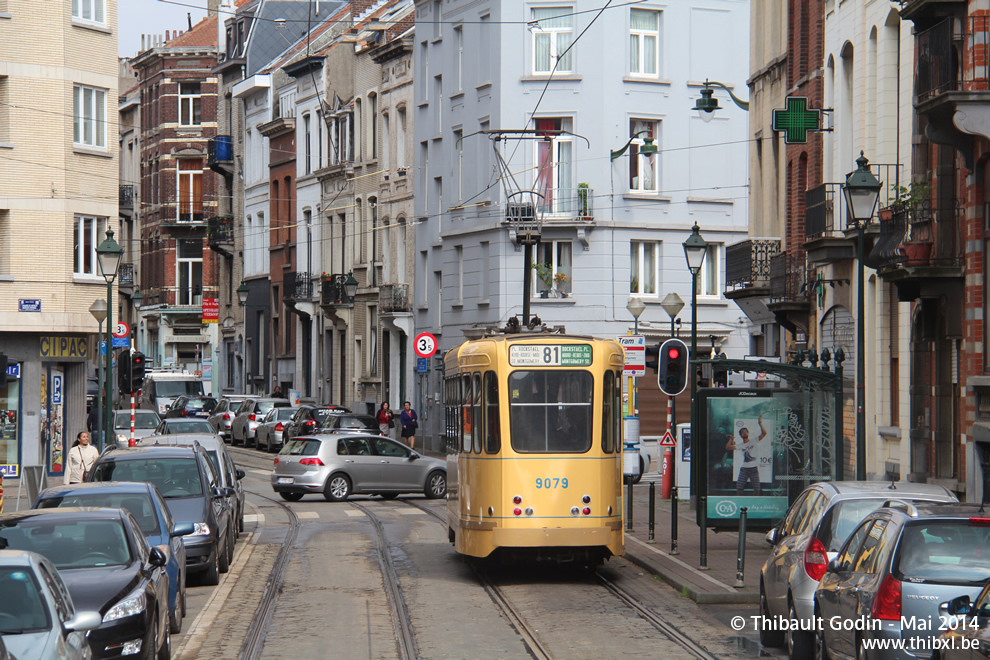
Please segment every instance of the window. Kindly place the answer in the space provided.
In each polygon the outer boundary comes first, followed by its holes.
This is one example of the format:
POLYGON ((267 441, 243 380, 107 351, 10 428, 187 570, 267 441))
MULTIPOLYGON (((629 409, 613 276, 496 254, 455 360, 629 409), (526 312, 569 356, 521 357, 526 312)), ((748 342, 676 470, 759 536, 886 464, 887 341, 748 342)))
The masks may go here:
POLYGON ((96 248, 102 240, 107 224, 107 219, 83 216, 76 216, 74 220, 74 273, 82 275, 101 275, 98 270, 96 254, 96 248))
POLYGON ((106 90, 83 86, 75 84, 74 89, 74 143, 80 145, 106 148, 106 90))
POLYGON ((177 239, 176 279, 177 285, 176 305, 202 305, 202 282, 203 248, 201 239, 177 239))
POLYGON ((568 6, 531 8, 533 43, 533 74, 568 73, 573 72, 572 55, 569 49, 573 39, 573 8, 568 6))
POLYGON ((456 75, 456 90, 460 92, 463 88, 463 56, 464 52, 463 35, 463 28, 459 26, 454 28, 457 55, 456 56, 456 65, 455 69, 456 75))
POLYGON ((379 328, 378 315, 378 308, 374 305, 368 305, 368 335, 370 339, 370 359, 369 372, 371 376, 377 376, 379 371, 378 342, 378 332, 379 328))
POLYGON ((495 372, 489 371, 484 374, 485 404, 486 413, 485 432, 485 452, 491 454, 500 452, 500 424, 498 390, 498 381, 495 372))
POLYGON ((73 0, 72 5, 72 18, 99 23, 105 23, 105 0, 73 0))
POLYGON ((697 294, 701 296, 720 296, 720 259, 721 245, 709 243, 703 265, 699 273, 697 281, 697 294))
POLYGON ((432 17, 433 21, 433 40, 440 39, 442 35, 442 0, 434 0, 432 17))
POLYGON ((311 163, 312 154, 311 135, 311 116, 307 114, 303 116, 304 132, 304 174, 308 174, 311 173, 312 164, 311 163))
POLYGON ((464 155, 463 142, 462 138, 463 134, 463 130, 455 130, 453 134, 456 151, 456 160, 455 171, 457 190, 456 198, 459 202, 464 199, 463 192, 463 179, 464 175, 463 164, 464 155))
POLYGON ((472 418, 474 425, 472 434, 473 440, 473 452, 479 455, 482 451, 483 437, 484 431, 483 427, 484 421, 482 402, 482 381, 480 373, 476 372, 473 376, 473 403, 472 418))
POLYGON ((607 371, 604 373, 603 386, 602 434, 601 439, 602 451, 607 454, 615 453, 615 426, 613 417, 615 413, 613 408, 615 399, 615 379, 613 371, 607 371))
POLYGON ((203 221, 202 174, 202 161, 198 159, 182 159, 178 161, 177 180, 177 221, 181 223, 197 223, 203 221))
POLYGON ((180 83, 179 88, 179 122, 181 126, 197 126, 201 124, 201 103, 200 82, 193 82, 191 83, 180 83))
POLYGON ((879 565, 879 559, 884 547, 883 537, 888 523, 886 520, 878 519, 874 523, 870 530, 861 550, 852 568, 852 572, 865 573, 876 573, 879 565))
MULTIPOLYGON (((540 213, 561 214, 575 212, 577 195, 571 192, 572 167, 571 165, 573 146, 571 135, 550 134, 550 140, 540 140, 535 143, 535 153, 537 185, 536 189, 539 196, 540 213)), ((571 120, 567 118, 542 118, 536 120, 536 128, 540 131, 550 131, 571 130, 571 120)))
POLYGON ((443 84, 442 75, 436 75, 434 78, 434 92, 436 103, 434 112, 436 124, 435 129, 435 135, 440 136, 443 131, 443 84))
POLYGON ((847 542, 844 548, 836 559, 837 565, 839 572, 845 572, 851 570, 854 561, 866 537, 867 530, 873 522, 868 521, 860 526, 847 542))
POLYGON ((456 245, 455 250, 457 266, 457 272, 456 291, 455 304, 463 304, 464 298, 464 249, 462 245, 456 245))
POLYGON ((354 136, 353 121, 350 113, 342 113, 332 117, 330 121, 330 140, 331 164, 338 164, 352 160, 354 136))
POLYGON ((461 401, 462 407, 462 451, 465 453, 470 453, 472 449, 472 442, 474 429, 473 424, 473 400, 471 378, 470 374, 465 374, 461 377, 463 397, 461 401))
POLYGON ((655 242, 632 241, 630 253, 630 293, 642 296, 657 296, 659 289, 659 266, 660 244, 655 242))
POLYGON ((406 146, 407 124, 407 117, 405 107, 398 108, 398 130, 396 140, 395 161, 397 170, 404 171, 406 167, 406 146))
MULTIPOLYGON (((491 36, 489 28, 491 24, 490 19, 490 14, 485 14, 480 16, 479 43, 479 53, 486 53, 491 52, 490 47, 491 36)), ((483 83, 489 83, 491 78, 490 69, 490 58, 486 57, 478 58, 478 66, 479 80, 483 83)))
POLYGON ((378 98, 377 94, 369 94, 369 99, 368 128, 370 145, 369 146, 370 158, 375 160, 378 156, 378 98))
POLYGON ((535 267, 537 275, 534 281, 538 291, 553 291, 556 295, 569 294, 572 290, 572 247, 570 241, 548 241, 540 243, 537 247, 535 267))
POLYGON ((382 114, 382 124, 381 137, 382 147, 381 151, 382 161, 381 166, 383 170, 388 170, 391 160, 390 156, 391 142, 390 115, 387 112, 382 114))
POLYGON ((656 76, 659 71, 659 43, 660 11, 637 9, 632 9, 630 19, 630 73, 641 75, 656 76))
POLYGON ((564 370, 515 370, 508 378, 510 436, 513 450, 520 453, 585 453, 591 448, 592 432, 594 383, 592 375, 586 371, 564 370))
POLYGON ((658 180, 659 154, 642 155, 639 150, 645 142, 645 138, 652 138, 657 139, 658 135, 659 122, 654 120, 646 120, 632 119, 630 123, 630 136, 638 136, 633 139, 629 149, 629 190, 636 192, 654 193, 659 191, 658 180))

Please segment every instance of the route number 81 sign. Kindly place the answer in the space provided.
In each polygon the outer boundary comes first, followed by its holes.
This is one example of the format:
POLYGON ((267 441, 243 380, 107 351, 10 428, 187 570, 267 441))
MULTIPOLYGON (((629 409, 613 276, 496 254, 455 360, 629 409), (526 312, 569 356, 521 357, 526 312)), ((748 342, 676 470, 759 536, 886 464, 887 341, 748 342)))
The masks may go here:
POLYGON ((434 335, 425 331, 416 336, 414 342, 414 350, 418 357, 428 358, 433 356, 437 350, 437 341, 434 335))

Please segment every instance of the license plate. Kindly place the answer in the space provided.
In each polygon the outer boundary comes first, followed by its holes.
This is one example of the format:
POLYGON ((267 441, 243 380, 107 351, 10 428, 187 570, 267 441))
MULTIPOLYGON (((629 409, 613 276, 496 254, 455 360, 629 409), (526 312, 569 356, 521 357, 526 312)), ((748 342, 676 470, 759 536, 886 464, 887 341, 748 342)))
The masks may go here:
POLYGON ((278 478, 277 483, 280 484, 292 484, 294 480, 292 477, 280 477, 282 478, 278 478))
POLYGON ((207 419, 210 415, 210 413, 208 412, 200 412, 195 414, 196 417, 207 417, 207 419))

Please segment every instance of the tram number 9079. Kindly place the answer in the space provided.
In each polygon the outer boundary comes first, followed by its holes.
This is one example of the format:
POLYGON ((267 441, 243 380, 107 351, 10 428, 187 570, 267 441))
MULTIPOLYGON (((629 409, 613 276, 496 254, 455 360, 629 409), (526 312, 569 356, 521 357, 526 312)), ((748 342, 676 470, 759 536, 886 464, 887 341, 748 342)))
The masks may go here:
POLYGON ((537 478, 535 482, 537 489, 553 489, 560 488, 564 489, 568 488, 568 478, 548 478, 537 478))

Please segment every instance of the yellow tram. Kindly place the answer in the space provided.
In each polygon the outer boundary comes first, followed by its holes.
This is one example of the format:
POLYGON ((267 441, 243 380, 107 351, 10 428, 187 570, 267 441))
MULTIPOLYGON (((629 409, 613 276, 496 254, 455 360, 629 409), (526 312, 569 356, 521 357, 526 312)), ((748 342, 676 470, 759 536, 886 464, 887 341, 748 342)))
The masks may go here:
POLYGON ((448 533, 457 553, 485 558, 494 552, 525 555, 542 560, 597 562, 623 553, 621 431, 621 376, 624 360, 623 348, 616 340, 547 333, 493 335, 463 343, 445 355, 444 394, 447 439, 448 533))

